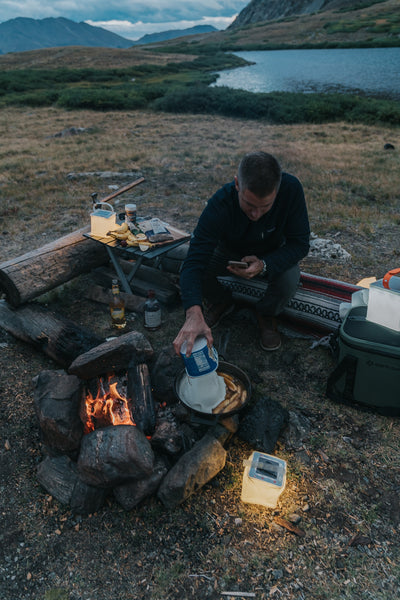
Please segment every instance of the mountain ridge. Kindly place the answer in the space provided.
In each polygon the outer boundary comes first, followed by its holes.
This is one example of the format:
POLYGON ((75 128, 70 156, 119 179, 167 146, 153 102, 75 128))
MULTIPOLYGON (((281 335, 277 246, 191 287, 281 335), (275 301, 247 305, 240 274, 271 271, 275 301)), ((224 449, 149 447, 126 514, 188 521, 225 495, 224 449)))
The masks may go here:
POLYGON ((77 46, 127 48, 131 47, 132 41, 99 27, 95 27, 83 22, 77 23, 63 17, 51 17, 39 20, 23 17, 13 19, 0 23, 0 52, 4 54, 11 52, 20 52, 31 50, 63 46, 77 46))
POLYGON ((367 5, 379 4, 385 0, 251 0, 247 6, 242 9, 236 18, 227 29, 233 29, 251 24, 271 21, 296 16, 310 15, 319 12, 324 12, 332 10, 347 10, 345 11, 357 10, 367 5))
POLYGON ((148 44, 152 43, 156 43, 190 35, 198 35, 204 33, 209 33, 218 31, 216 28, 210 25, 199 25, 184 29, 176 29, 163 31, 150 34, 146 34, 137 40, 133 41, 132 45, 134 46, 148 44))
POLYGON ((69 46, 102 47, 121 49, 126 49, 135 46, 161 42, 167 40, 185 36, 216 32, 216 28, 210 25, 200 25, 185 29, 167 31, 145 35, 138 40, 127 39, 101 27, 96 27, 83 22, 78 23, 63 17, 51 17, 37 20, 25 17, 19 17, 0 23, 0 54, 69 46))

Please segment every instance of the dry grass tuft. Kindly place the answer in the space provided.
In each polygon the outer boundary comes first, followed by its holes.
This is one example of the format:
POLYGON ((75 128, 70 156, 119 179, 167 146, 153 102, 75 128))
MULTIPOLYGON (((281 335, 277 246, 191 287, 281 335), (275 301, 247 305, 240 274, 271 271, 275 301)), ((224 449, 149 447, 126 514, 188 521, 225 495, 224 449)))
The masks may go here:
POLYGON ((255 148, 261 148, 277 155, 286 169, 301 178, 306 192, 312 229, 320 237, 338 235, 338 242, 352 249, 355 271, 367 277, 366 266, 380 275, 395 262, 397 244, 392 246, 393 253, 387 255, 386 244, 390 247, 392 237, 400 222, 400 205, 399 130, 344 124, 304 125, 281 126, 253 121, 209 116, 177 116, 138 111, 101 113, 86 111, 67 112, 55 109, 3 109, 0 113, 0 132, 3 150, 0 154, 0 222, 4 243, 3 258, 17 255, 87 224, 91 203, 90 194, 96 192, 103 198, 110 193, 110 185, 122 186, 132 178, 123 175, 107 179, 96 176, 68 178, 69 173, 104 172, 142 174, 146 180, 140 187, 116 200, 116 205, 134 197, 141 212, 156 209, 160 214, 172 216, 181 227, 192 229, 209 195, 222 184, 232 178, 241 155, 255 148), (53 137, 58 133, 71 127, 87 129, 81 134, 65 137, 53 137), (384 144, 390 141, 395 147, 395 151, 384 151, 384 144), (385 253, 376 252, 377 242, 385 247, 385 253))

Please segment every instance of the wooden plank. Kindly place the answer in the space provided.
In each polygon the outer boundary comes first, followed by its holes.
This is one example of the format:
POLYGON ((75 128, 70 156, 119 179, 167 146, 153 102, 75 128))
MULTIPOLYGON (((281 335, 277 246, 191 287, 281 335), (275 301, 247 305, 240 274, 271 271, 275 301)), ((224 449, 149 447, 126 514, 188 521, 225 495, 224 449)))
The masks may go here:
POLYGON ((108 196, 98 201, 94 202, 94 204, 102 203, 106 203, 110 201, 110 200, 127 191, 131 189, 146 180, 142 177, 133 182, 117 190, 108 196))
MULTIPOLYGON (((112 298, 112 293, 111 289, 107 289, 99 285, 91 285, 83 292, 86 299, 108 305, 112 298)), ((128 294, 121 291, 120 294, 124 301, 126 310, 139 313, 143 313, 145 300, 143 297, 132 294, 128 294)))
MULTIPOLYGON (((166 289, 163 285, 159 285, 155 282, 145 281, 136 277, 131 283, 132 293, 145 298, 150 289, 154 289, 156 298, 164 305, 170 305, 176 302, 179 297, 178 291, 176 288, 172 289, 166 289)), ((111 281, 117 277, 114 270, 110 268, 97 268, 92 273, 93 280, 98 284, 106 288, 111 288, 111 281)))

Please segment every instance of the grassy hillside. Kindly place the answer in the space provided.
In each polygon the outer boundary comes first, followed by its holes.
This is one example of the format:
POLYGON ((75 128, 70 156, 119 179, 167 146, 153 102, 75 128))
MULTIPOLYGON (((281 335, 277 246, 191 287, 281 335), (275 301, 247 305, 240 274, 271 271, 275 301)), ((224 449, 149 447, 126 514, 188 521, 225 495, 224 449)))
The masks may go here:
POLYGON ((127 50, 88 48, 58 48, 11 54, 0 57, 0 108, 12 106, 57 106, 65 109, 118 110, 142 109, 178 113, 210 114, 268 121, 274 123, 318 123, 341 120, 354 123, 399 125, 400 121, 400 107, 398 101, 340 94, 295 94, 285 93, 255 94, 238 90, 230 90, 228 95, 223 87, 211 88, 210 84, 218 78, 215 72, 245 64, 243 60, 230 53, 235 50, 305 47, 392 46, 400 44, 400 0, 388 0, 351 11, 330 11, 214 33, 203 34, 127 50))
POLYGON ((363 9, 345 11, 329 11, 303 16, 287 18, 267 23, 260 23, 240 28, 185 37, 177 43, 176 39, 139 48, 122 49, 67 47, 8 54, 0 57, 0 71, 6 70, 32 68, 80 68, 84 67, 101 68, 124 68, 144 63, 157 64, 186 61, 199 53, 217 46, 223 50, 234 50, 254 48, 265 49, 281 47, 297 47, 396 46, 400 45, 400 0, 387 0, 373 5, 366 1, 363 9))
MULTIPOLYGON (((227 50, 293 48, 300 47, 304 48, 357 47, 400 46, 400 0, 388 0, 385 2, 372 4, 366 1, 364 7, 357 10, 326 11, 304 16, 283 18, 275 21, 258 23, 215 33, 209 35, 206 42, 227 50)), ((187 40, 186 48, 203 47, 206 41, 187 40)), ((172 41, 164 47, 170 50, 173 45, 172 41)), ((182 45, 179 50, 184 50, 182 45)))

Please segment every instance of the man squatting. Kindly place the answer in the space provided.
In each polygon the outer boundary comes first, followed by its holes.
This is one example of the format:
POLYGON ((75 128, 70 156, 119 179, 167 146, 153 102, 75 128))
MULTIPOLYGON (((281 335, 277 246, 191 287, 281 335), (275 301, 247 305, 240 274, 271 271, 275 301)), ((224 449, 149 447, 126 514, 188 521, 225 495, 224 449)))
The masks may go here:
POLYGON ((213 195, 202 212, 191 239, 187 256, 183 264, 180 279, 182 303, 186 314, 186 319, 173 343, 177 354, 183 343, 187 342, 186 355, 190 355, 195 339, 199 336, 205 336, 210 347, 213 343, 212 329, 234 308, 231 292, 218 282, 217 276, 231 274, 249 280, 259 276, 269 283, 263 297, 253 305, 259 327, 261 349, 268 351, 277 350, 282 344, 275 320, 296 292, 300 278, 299 261, 308 254, 310 229, 303 188, 299 180, 293 175, 283 172, 276 158, 268 153, 257 151, 245 155, 240 162, 234 181, 226 184, 213 195), (247 268, 228 265, 229 260, 243 261, 248 264, 247 268), (209 307, 203 313, 203 296, 209 307))

